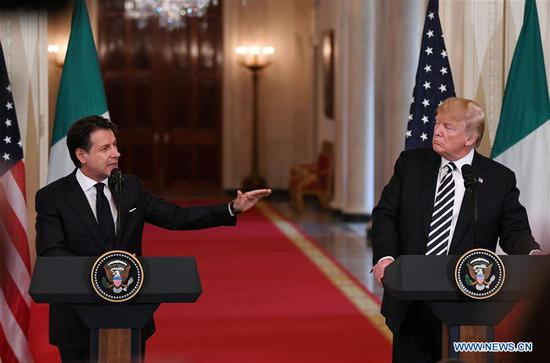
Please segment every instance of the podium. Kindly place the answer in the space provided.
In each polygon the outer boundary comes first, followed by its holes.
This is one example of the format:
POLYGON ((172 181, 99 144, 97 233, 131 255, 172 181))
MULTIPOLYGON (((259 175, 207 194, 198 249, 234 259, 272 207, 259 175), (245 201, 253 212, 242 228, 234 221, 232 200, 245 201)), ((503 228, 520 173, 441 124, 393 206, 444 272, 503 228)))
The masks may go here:
POLYGON ((539 281, 535 278, 528 278, 546 270, 550 260, 547 256, 505 255, 500 257, 503 262, 506 272, 506 278, 500 291, 495 295, 485 300, 478 300, 467 297, 457 288, 454 279, 455 266, 459 256, 443 256, 403 255, 386 268, 383 281, 385 289, 399 300, 418 301, 425 301, 432 310, 438 319, 444 323, 443 332, 443 358, 455 358, 466 359, 470 362, 490 362, 494 360, 493 353, 456 353, 453 347, 453 342, 468 341, 490 342, 494 340, 494 326, 502 321, 518 301, 525 299, 539 281))
POLYGON ((195 302, 201 294, 202 289, 194 257, 142 257, 138 258, 143 268, 144 282, 139 294, 130 301, 122 303, 110 303, 99 297, 93 290, 90 280, 91 268, 97 257, 41 257, 37 258, 29 291, 30 296, 38 303, 56 303, 71 304, 84 322, 91 330, 90 354, 91 362, 141 362, 141 343, 140 330, 153 316, 160 303, 195 302))

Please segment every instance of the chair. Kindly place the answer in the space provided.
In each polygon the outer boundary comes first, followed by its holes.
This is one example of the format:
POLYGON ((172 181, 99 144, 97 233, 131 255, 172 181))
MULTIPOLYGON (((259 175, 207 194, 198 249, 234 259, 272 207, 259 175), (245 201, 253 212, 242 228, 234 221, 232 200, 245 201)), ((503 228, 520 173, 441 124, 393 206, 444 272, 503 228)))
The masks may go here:
POLYGON ((333 177, 333 157, 333 144, 328 141, 324 141, 316 163, 312 164, 305 164, 293 166, 290 174, 289 187, 291 206, 301 214, 304 209, 304 196, 309 195, 317 197, 320 203, 323 208, 328 208, 330 200, 332 199, 333 177))

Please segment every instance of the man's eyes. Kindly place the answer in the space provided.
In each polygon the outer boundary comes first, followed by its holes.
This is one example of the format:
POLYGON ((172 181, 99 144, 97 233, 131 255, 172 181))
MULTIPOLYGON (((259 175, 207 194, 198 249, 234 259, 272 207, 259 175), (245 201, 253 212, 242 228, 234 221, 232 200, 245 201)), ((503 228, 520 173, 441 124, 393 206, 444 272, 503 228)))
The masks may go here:
POLYGON ((445 124, 444 126, 446 130, 452 131, 456 130, 456 127, 454 125, 450 124, 445 124))

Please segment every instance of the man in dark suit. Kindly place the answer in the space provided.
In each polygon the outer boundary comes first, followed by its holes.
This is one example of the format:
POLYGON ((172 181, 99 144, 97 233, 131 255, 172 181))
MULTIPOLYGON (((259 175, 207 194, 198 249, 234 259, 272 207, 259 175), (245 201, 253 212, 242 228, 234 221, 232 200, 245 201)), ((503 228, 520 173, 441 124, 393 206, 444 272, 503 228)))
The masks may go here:
MULTIPOLYGON (((130 175, 125 176, 119 200, 115 200, 107 182, 112 170, 118 167, 119 152, 117 148, 116 125, 99 116, 89 116, 75 123, 68 131, 67 144, 71 158, 77 168, 71 174, 48 185, 36 192, 36 250, 38 256, 98 256, 110 250, 118 249, 142 255, 142 233, 145 222, 173 230, 191 230, 225 225, 232 226, 236 224, 236 215, 253 207, 259 199, 270 194, 272 190, 264 189, 243 193, 238 191, 236 199, 229 203, 211 206, 183 208, 167 202, 144 189, 139 179, 130 175), (121 220, 119 231, 115 229, 117 218, 121 220)), ((69 304, 50 304, 50 343, 58 346, 64 362, 89 360, 90 332, 69 304)), ((154 333, 154 324, 152 320, 142 329, 143 342, 154 333)))
MULTIPOLYGON (((514 173, 504 166, 477 153, 474 147, 479 146, 484 130, 484 112, 474 101, 458 98, 451 98, 442 103, 437 110, 432 149, 416 149, 402 152, 396 163, 393 176, 384 189, 380 201, 373 211, 372 233, 374 277, 381 286, 385 268, 401 255, 422 254, 461 254, 473 248, 486 248, 494 251, 498 240, 503 250, 509 254, 540 253, 540 247, 532 237, 526 211, 519 201, 519 194, 514 173), (473 201, 472 193, 465 190, 461 167, 470 163, 477 180, 476 193, 478 216, 474 234, 473 201)), ((434 362, 441 358, 441 324, 425 303, 399 301, 385 291, 381 311, 386 319, 386 323, 393 333, 393 362, 434 362)))

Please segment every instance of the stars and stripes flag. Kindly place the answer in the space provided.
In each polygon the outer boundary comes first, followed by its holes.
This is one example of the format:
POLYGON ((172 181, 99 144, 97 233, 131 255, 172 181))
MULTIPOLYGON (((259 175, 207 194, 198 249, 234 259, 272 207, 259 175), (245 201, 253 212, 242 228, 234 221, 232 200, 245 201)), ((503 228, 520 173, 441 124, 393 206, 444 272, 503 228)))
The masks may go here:
POLYGON ((25 167, 23 161, 23 147, 20 135, 11 88, 4 59, 2 48, 0 43, 0 358, 3 363, 22 362, 33 362, 27 339, 27 331, 31 306, 31 301, 28 291, 30 283, 30 262, 27 232, 27 214, 25 184, 25 167))
POLYGON ((438 0, 429 0, 423 30, 421 46, 415 84, 408 119, 405 141, 405 149, 424 148, 431 148, 434 128, 436 110, 439 104, 447 98, 455 96, 454 86, 438 13, 439 5, 438 0))

